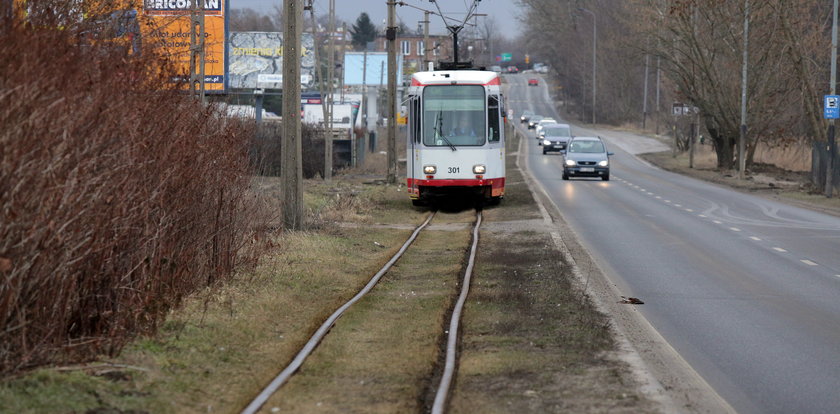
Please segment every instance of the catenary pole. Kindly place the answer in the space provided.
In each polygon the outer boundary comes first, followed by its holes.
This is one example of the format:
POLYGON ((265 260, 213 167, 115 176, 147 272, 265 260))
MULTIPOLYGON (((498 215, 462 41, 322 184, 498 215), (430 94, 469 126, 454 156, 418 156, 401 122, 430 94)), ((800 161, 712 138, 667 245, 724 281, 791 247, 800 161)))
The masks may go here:
POLYGON ((300 69, 301 31, 303 0, 284 0, 284 23, 283 36, 284 42, 283 65, 283 108, 281 152, 282 161, 281 172, 283 199, 282 215, 285 228, 292 230, 300 230, 303 226, 303 194, 301 129, 300 110, 300 69))
POLYGON ((396 95, 397 91, 396 82, 397 63, 396 58, 396 20, 395 1, 388 1, 387 27, 386 31, 388 60, 388 75, 387 112, 388 116, 387 127, 387 155, 388 161, 386 181, 390 184, 396 184, 397 159, 396 154, 396 95))

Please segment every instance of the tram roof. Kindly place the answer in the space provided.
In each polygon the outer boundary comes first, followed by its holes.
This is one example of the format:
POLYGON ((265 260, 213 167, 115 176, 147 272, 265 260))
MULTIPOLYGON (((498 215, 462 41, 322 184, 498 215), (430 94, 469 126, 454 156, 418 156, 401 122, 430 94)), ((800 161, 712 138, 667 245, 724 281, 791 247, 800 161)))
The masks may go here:
POLYGON ((488 71, 460 70, 456 71, 437 71, 417 72, 412 75, 412 79, 411 86, 422 86, 440 84, 467 84, 490 85, 500 85, 500 77, 496 72, 488 71))

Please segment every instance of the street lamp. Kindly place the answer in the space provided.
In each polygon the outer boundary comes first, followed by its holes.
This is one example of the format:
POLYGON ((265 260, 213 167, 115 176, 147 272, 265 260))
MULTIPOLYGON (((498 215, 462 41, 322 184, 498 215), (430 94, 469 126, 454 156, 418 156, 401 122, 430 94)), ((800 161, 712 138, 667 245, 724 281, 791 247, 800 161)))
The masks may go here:
POLYGON ((596 122, 596 76, 597 62, 596 64, 597 44, 597 22, 596 15, 591 11, 585 8, 580 7, 576 10, 582 11, 588 13, 592 16, 593 24, 593 42, 592 65, 592 124, 594 125, 596 122))

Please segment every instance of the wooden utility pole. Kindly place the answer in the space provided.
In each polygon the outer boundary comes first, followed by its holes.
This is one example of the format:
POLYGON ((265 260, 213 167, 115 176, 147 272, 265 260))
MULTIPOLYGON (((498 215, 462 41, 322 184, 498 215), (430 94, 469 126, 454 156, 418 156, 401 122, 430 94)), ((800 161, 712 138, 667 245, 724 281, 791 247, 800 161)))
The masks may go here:
POLYGON ((283 109, 281 154, 282 158, 281 171, 283 198, 283 221, 285 229, 298 230, 303 227, 303 194, 301 129, 300 108, 300 59, 303 0, 284 0, 284 23, 283 36, 284 42, 283 65, 283 109))
POLYGON ((190 95, 204 103, 205 97, 205 13, 203 1, 194 1, 192 5, 190 29, 190 87, 190 95))
POLYGON ((335 45, 334 41, 335 23, 335 0, 329 0, 328 47, 328 74, 327 78, 328 82, 326 100, 322 100, 322 105, 327 105, 328 118, 325 119, 325 127, 327 131, 325 137, 324 180, 330 182, 332 178, 333 158, 333 112, 334 107, 333 100, 334 94, 333 83, 335 67, 335 45))
POLYGON ((387 1, 388 10, 386 35, 388 59, 388 75, 387 112, 388 116, 387 127, 387 156, 388 160, 387 175, 387 183, 392 184, 396 184, 397 161, 396 152, 396 80, 397 65, 396 58, 396 24, 395 1, 387 1))

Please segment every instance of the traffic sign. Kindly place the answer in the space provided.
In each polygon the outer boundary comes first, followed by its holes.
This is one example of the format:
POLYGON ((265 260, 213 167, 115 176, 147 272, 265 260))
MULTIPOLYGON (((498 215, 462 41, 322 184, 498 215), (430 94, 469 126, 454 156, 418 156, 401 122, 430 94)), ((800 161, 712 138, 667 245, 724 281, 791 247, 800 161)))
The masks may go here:
POLYGON ((511 61, 512 59, 512 54, 510 53, 502 53, 501 56, 501 61, 511 61))
POLYGON ((824 95, 824 119, 836 119, 840 118, 840 95, 824 95))

